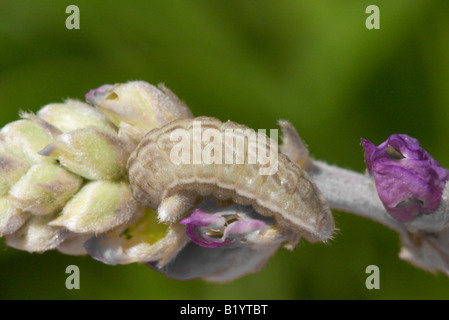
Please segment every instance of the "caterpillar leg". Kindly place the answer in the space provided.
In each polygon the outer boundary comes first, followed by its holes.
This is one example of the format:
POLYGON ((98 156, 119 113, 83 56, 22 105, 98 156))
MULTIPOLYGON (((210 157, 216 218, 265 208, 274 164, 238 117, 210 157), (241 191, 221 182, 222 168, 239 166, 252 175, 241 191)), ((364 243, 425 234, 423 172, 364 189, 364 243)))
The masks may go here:
POLYGON ((161 222, 167 222, 172 223, 176 221, 188 210, 194 207, 196 204, 198 196, 194 192, 184 191, 185 192, 180 192, 166 198, 162 200, 158 208, 158 217, 161 222))

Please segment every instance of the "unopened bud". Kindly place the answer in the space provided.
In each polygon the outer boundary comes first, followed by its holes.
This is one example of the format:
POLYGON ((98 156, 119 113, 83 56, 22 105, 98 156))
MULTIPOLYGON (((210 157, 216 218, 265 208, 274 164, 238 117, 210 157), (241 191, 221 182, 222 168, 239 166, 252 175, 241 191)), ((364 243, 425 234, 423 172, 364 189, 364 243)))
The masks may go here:
POLYGON ((11 151, 14 154, 31 164, 46 161, 53 161, 45 157, 38 154, 40 150, 52 142, 52 137, 50 133, 37 122, 28 119, 24 119, 7 124, 0 132, 0 140, 3 140, 11 151))
POLYGON ((0 237, 6 235, 16 232, 24 223, 28 219, 29 215, 28 213, 25 213, 17 208, 10 199, 3 197, 5 198, 0 198, 0 237))
POLYGON ((29 164, 17 156, 16 156, 7 148, 5 143, 0 143, 0 196, 6 195, 10 189, 27 171, 29 167, 29 164))
POLYGON ((63 132, 68 132, 83 128, 91 127, 106 133, 116 133, 116 129, 106 118, 103 114, 91 106, 80 101, 70 99, 62 103, 55 103, 44 106, 37 114, 38 117, 46 121, 56 127, 63 132))
POLYGON ((93 233, 98 234, 107 231, 125 223, 130 219, 138 208, 138 204, 133 198, 128 184, 123 182, 95 181, 87 184, 66 204, 62 212, 62 215, 50 223, 51 225, 64 227, 73 232, 80 233, 93 233))
POLYGON ((45 215, 59 212, 63 207, 67 200, 75 194, 81 186, 83 181, 80 177, 70 173, 57 165, 49 163, 40 163, 31 167, 25 175, 21 177, 19 181, 13 186, 9 193, 17 207, 24 211, 39 215, 45 215))
POLYGON ((104 85, 97 89, 91 90, 86 96, 86 100, 97 107, 103 113, 107 116, 109 120, 119 127, 119 136, 126 136, 136 143, 138 143, 146 133, 155 128, 160 127, 174 120, 184 118, 191 118, 192 114, 188 108, 176 95, 163 85, 156 87, 142 81, 135 81, 122 84, 110 85, 104 85))
POLYGON ((93 128, 85 128, 62 134, 58 136, 56 142, 49 145, 39 152, 42 155, 48 156, 57 159, 61 165, 70 171, 90 180, 115 180, 120 178, 126 173, 126 164, 129 156, 134 146, 114 135, 105 133, 93 128))
POLYGON ((6 236, 7 244, 10 246, 20 250, 25 250, 31 252, 42 252, 53 249, 62 243, 65 239, 67 232, 68 231, 63 228, 51 226, 48 223, 54 219, 55 215, 48 215, 44 216, 31 216, 19 230, 12 234, 6 236))

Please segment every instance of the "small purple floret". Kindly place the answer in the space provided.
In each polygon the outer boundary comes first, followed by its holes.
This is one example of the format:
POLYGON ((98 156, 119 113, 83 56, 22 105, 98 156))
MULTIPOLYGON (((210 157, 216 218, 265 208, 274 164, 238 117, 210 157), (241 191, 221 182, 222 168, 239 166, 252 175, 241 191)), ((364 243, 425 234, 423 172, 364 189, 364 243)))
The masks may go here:
POLYGON ((180 221, 180 224, 186 225, 186 233, 189 238, 196 243, 204 247, 208 247, 213 248, 225 246, 233 243, 240 237, 242 237, 250 233, 261 229, 267 226, 265 222, 255 219, 239 219, 232 215, 210 214, 201 209, 197 209, 188 216, 180 221))
POLYGON ((377 147, 368 140, 360 139, 365 150, 365 160, 368 170, 374 177, 378 194, 388 213, 400 222, 408 222, 414 220, 419 213, 430 214, 438 208, 442 196, 442 192, 449 177, 449 172, 433 159, 430 154, 420 147, 418 140, 403 134, 393 134, 384 142, 377 147))

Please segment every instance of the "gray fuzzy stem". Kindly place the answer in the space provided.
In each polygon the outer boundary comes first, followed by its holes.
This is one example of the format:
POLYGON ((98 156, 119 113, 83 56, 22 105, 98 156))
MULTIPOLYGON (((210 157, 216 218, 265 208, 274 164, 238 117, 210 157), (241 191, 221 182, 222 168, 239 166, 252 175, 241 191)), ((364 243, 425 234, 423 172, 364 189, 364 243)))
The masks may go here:
POLYGON ((323 162, 314 160, 312 165, 307 171, 328 202, 331 208, 355 214, 363 217, 368 218, 383 224, 402 234, 412 230, 439 231, 446 227, 449 215, 449 208, 447 204, 447 197, 448 193, 446 188, 439 208, 433 214, 423 214, 418 216, 414 221, 407 223, 402 223, 397 221, 388 214, 378 196, 373 179, 368 175, 355 172, 335 166, 329 165, 323 162))

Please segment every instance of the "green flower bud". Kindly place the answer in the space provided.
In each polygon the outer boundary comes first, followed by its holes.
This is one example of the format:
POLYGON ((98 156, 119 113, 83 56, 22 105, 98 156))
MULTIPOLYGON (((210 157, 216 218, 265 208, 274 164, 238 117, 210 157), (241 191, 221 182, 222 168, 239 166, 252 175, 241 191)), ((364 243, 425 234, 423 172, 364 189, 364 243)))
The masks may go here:
POLYGON ((7 147, 5 143, 0 143, 0 196, 6 195, 10 189, 20 178, 20 177, 26 173, 29 167, 29 164, 13 154, 7 147))
POLYGON ((119 179, 126 173, 126 165, 128 158, 134 147, 133 145, 121 139, 115 135, 105 133, 93 128, 84 128, 59 135, 54 143, 50 144, 38 153, 57 159, 61 165, 70 171, 90 180, 114 180, 119 179))
POLYGON ((52 136, 42 125, 35 121, 28 119, 23 119, 7 124, 0 132, 0 140, 3 140, 12 153, 31 164, 38 163, 44 161, 53 161, 47 157, 37 154, 40 150, 52 142, 52 136))
POLYGON ((174 120, 184 118, 191 118, 192 114, 188 108, 176 95, 163 85, 156 87, 142 81, 135 81, 122 84, 110 85, 104 85, 97 89, 91 90, 86 96, 86 100, 97 107, 103 113, 119 128, 119 136, 127 137, 137 144, 148 131, 162 126, 174 120))
POLYGON ((38 215, 45 215, 60 212, 67 200, 75 194, 81 186, 83 181, 80 177, 68 172, 59 166, 51 163, 41 163, 33 166, 27 172, 12 188, 9 193, 16 206, 22 210, 38 215))
POLYGON ((70 99, 65 101, 65 103, 55 103, 44 106, 37 114, 38 117, 46 121, 56 127, 63 132, 68 132, 83 128, 91 127, 106 133, 113 134, 117 132, 117 131, 113 124, 109 122, 103 114, 91 106, 80 101, 70 99))
POLYGON ((124 182, 95 181, 87 184, 66 204, 60 216, 50 223, 50 225, 64 227, 73 232, 78 233, 93 233, 97 234, 102 233, 128 222, 133 215, 140 207, 137 202, 133 199, 128 183, 124 182))
POLYGON ((56 248, 64 241, 68 231, 59 227, 50 226, 49 222, 55 218, 55 215, 46 215, 44 216, 31 216, 19 230, 14 233, 5 236, 8 245, 17 249, 32 252, 42 252, 56 248))
POLYGON ((155 265, 162 266, 172 260, 188 241, 183 226, 160 224, 153 209, 143 207, 132 197, 126 169, 127 162, 130 154, 148 131, 180 118, 192 118, 191 112, 172 92, 163 86, 155 87, 147 83, 137 81, 113 86, 106 85, 89 93, 86 97, 94 106, 74 100, 45 105, 37 114, 21 113, 23 119, 6 125, 0 132, 0 236, 5 236, 8 246, 31 252, 40 252, 55 249, 65 254, 76 255, 90 254, 94 258, 110 264, 121 264, 154 261, 155 265))
POLYGON ((10 199, 4 197, 0 199, 0 237, 6 235, 16 232, 24 223, 28 218, 29 214, 17 209, 10 199))

